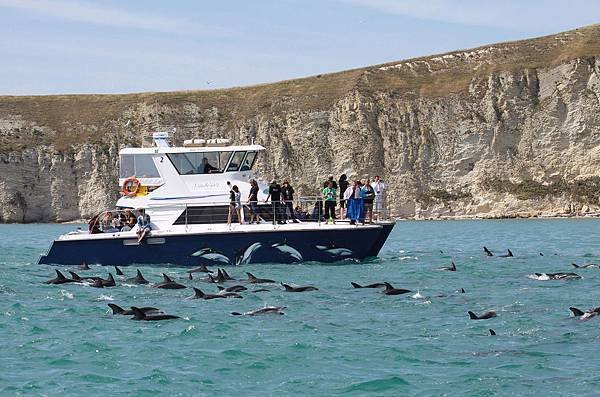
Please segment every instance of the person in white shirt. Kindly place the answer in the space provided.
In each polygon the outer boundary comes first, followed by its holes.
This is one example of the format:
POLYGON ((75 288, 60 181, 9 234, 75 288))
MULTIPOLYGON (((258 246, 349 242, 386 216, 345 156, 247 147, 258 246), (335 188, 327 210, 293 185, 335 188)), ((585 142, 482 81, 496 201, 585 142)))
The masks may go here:
POLYGON ((382 213, 385 201, 385 196, 386 186, 379 176, 377 175, 371 185, 375 193, 374 206, 374 210, 376 219, 379 220, 381 213, 382 213))

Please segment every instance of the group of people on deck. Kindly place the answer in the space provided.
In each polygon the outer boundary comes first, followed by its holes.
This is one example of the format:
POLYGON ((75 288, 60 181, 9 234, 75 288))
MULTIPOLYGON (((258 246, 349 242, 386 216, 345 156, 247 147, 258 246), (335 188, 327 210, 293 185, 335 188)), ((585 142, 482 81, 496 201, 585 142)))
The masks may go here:
MULTIPOLYGON (((379 176, 375 176, 373 182, 368 179, 348 181, 347 175, 342 174, 337 183, 331 174, 325 182, 321 192, 321 198, 317 200, 311 216, 304 211, 298 206, 294 208, 294 196, 295 192, 288 180, 284 180, 280 186, 276 179, 271 180, 268 191, 268 195, 264 202, 270 201, 272 205, 271 210, 274 223, 284 224, 290 221, 296 223, 301 219, 324 220, 334 224, 337 218, 336 209, 339 198, 339 218, 349 218, 351 224, 371 222, 382 215, 386 186, 379 176)), ((230 225, 235 215, 240 224, 244 224, 240 189, 234 185, 230 191, 230 203, 227 223, 230 225)), ((249 181, 251 186, 248 197, 248 206, 250 214, 249 224, 260 223, 260 210, 258 206, 258 198, 259 188, 257 182, 253 179, 249 181)))
POLYGON ((337 199, 336 198, 339 191, 339 196, 340 218, 349 218, 351 224, 373 222, 374 218, 378 219, 383 211, 383 206, 385 195, 386 186, 378 174, 372 182, 368 179, 354 180, 350 183, 346 175, 342 173, 337 184, 331 174, 326 182, 325 181, 322 193, 325 206, 324 215, 325 220, 335 223, 336 215, 335 211, 337 199))
POLYGON ((150 215, 146 214, 144 209, 137 209, 138 217, 131 210, 119 211, 107 211, 93 217, 88 223, 88 230, 90 234, 103 233, 130 232, 137 226, 137 231, 138 241, 142 240, 147 236, 151 229, 150 215))

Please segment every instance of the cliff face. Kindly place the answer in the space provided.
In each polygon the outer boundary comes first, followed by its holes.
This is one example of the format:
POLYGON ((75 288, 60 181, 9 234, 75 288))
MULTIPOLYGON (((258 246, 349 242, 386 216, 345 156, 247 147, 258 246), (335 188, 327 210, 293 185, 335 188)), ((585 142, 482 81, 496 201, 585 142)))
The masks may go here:
POLYGON ((268 149, 258 161, 259 174, 266 178, 287 176, 303 194, 313 194, 327 174, 382 175, 387 184, 393 214, 409 217, 547 215, 576 210, 599 211, 600 205, 600 25, 541 38, 494 45, 481 48, 273 84, 223 90, 143 94, 22 97, 0 97, 0 222, 61 221, 82 218, 113 206, 117 196, 118 149, 128 146, 140 146, 148 132, 176 128, 175 144, 192 137, 227 137, 242 145, 253 139, 268 149))

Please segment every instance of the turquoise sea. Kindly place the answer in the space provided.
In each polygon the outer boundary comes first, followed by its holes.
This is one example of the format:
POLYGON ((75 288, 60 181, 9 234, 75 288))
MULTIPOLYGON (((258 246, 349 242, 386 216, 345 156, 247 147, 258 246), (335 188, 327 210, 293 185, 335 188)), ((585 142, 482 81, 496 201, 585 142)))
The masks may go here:
MULTIPOLYGON (((318 286, 319 292, 287 293, 274 284, 267 293, 243 293, 245 299, 186 300, 192 290, 161 290, 144 286, 123 285, 123 278, 117 277, 117 288, 97 289, 77 284, 47 285, 42 282, 55 276, 53 267, 34 264, 55 236, 72 229, 77 225, 0 225, 0 395, 133 395, 279 396, 296 395, 327 396, 414 396, 600 395, 600 317, 578 323, 567 310, 571 306, 585 309, 600 305, 600 268, 576 269, 583 279, 567 281, 540 281, 527 277, 536 272, 573 272, 571 264, 600 263, 600 219, 568 220, 528 220, 399 222, 378 258, 362 263, 271 265, 249 265, 229 268, 230 275, 245 279, 245 271, 280 281, 318 286), (127 306, 155 306, 184 319, 159 322, 138 322, 108 313, 107 302, 127 306), (384 281, 415 292, 399 296, 383 296, 378 289, 353 289, 349 282, 368 283, 384 281), (232 316, 229 312, 254 310, 266 305, 286 306, 286 316, 232 316), (471 321, 466 311, 496 310, 498 317, 487 320, 471 321), (483 245, 500 255, 510 248, 515 258, 485 257, 483 245), (437 270, 455 260, 457 272, 437 270)), ((139 267, 149 281, 160 281, 162 272, 214 294, 215 285, 185 279, 185 268, 139 267)), ((94 266, 80 275, 105 275, 114 268, 94 266)), ((129 278, 134 275, 134 267, 122 268, 129 278)))

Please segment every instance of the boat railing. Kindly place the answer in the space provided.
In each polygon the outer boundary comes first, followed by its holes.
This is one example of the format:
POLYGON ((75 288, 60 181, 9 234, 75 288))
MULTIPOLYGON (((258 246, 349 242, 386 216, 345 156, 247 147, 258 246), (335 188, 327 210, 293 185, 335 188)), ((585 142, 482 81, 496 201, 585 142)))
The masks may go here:
MULTIPOLYGON (((347 204, 342 209, 339 198, 333 209, 335 216, 330 219, 325 219, 325 199, 320 196, 302 196, 290 201, 269 201, 259 200, 256 204, 258 211, 258 217, 251 220, 263 223, 279 224, 290 222, 313 222, 318 224, 349 221, 346 217, 347 204)), ((158 204, 152 205, 151 210, 160 209, 166 211, 170 210, 179 214, 174 222, 174 225, 183 225, 187 228, 192 225, 205 224, 235 224, 240 222, 237 216, 237 211, 230 201, 216 201, 199 204, 158 204)), ((133 209, 115 209, 103 211, 92 217, 88 223, 88 230, 89 234, 121 232, 125 226, 129 230, 136 227, 138 211, 133 209)), ((363 213, 360 217, 361 222, 369 223, 390 220, 390 211, 386 202, 383 200, 373 204, 372 214, 369 213, 367 206, 363 206, 363 213)), ((251 219, 252 211, 250 202, 242 201, 240 211, 241 221, 247 224, 251 219)), ((153 221, 161 223, 155 215, 153 221)))

